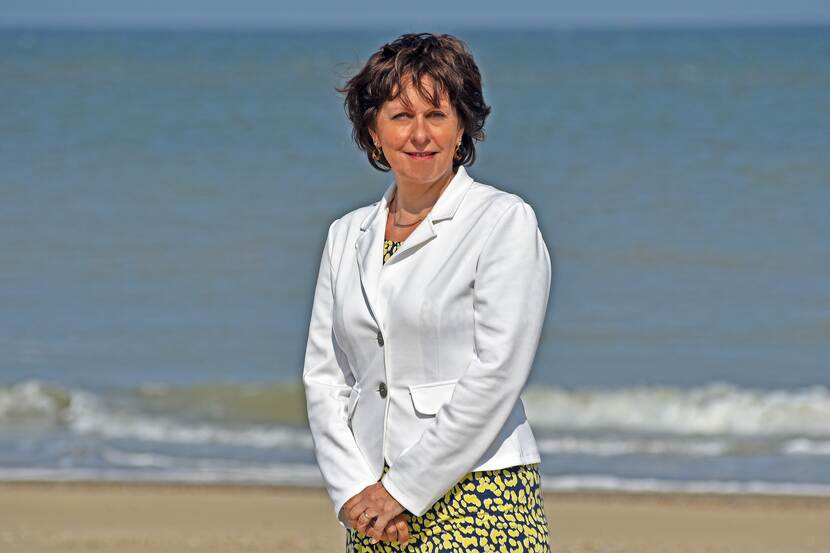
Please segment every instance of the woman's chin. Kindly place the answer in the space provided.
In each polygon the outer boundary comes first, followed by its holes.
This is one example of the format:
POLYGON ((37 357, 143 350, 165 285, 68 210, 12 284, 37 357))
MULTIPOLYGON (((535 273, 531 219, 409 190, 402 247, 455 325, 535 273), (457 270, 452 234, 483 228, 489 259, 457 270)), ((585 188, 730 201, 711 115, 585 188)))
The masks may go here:
POLYGON ((416 181, 432 182, 439 178, 451 170, 451 163, 441 164, 438 159, 433 160, 418 160, 412 161, 406 160, 401 164, 397 166, 392 166, 393 171, 398 175, 407 180, 416 181))

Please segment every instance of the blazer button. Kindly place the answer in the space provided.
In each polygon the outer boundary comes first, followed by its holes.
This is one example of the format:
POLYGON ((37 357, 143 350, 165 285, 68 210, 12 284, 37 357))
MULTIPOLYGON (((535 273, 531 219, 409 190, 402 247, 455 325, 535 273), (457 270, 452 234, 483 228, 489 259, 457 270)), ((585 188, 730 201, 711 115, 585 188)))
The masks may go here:
POLYGON ((385 398, 387 395, 387 387, 385 383, 381 382, 379 385, 378 390, 382 398, 385 398))
POLYGON ((378 331, 377 336, 377 341, 380 347, 381 345, 381 348, 384 344, 384 340, 382 335, 380 331, 378 331))

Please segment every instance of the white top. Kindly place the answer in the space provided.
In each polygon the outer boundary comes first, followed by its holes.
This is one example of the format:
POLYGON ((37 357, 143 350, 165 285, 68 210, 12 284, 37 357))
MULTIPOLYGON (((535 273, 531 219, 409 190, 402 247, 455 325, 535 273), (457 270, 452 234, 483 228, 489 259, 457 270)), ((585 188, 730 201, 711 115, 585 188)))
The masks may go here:
POLYGON ((462 165, 428 214, 385 263, 378 252, 383 246, 388 205, 396 184, 392 180, 380 201, 354 210, 331 222, 322 256, 315 290, 303 371, 309 421, 318 464, 337 514, 346 501, 377 480, 411 513, 421 516, 468 472, 540 462, 539 452, 520 397, 531 370, 543 326, 551 283, 551 261, 533 209, 519 196, 473 180, 462 165), (391 466, 383 476, 384 460, 391 466))

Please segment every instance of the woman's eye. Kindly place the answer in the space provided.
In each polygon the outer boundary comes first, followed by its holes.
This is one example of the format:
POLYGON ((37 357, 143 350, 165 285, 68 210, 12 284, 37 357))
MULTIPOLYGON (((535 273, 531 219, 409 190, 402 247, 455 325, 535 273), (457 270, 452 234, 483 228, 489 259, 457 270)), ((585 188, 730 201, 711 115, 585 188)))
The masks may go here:
MULTIPOLYGON (((447 116, 442 112, 433 112, 428 115, 431 117, 435 117, 442 118, 447 116)), ((402 112, 397 114, 392 117, 392 119, 400 119, 402 118, 409 117, 409 114, 405 113, 402 112)))

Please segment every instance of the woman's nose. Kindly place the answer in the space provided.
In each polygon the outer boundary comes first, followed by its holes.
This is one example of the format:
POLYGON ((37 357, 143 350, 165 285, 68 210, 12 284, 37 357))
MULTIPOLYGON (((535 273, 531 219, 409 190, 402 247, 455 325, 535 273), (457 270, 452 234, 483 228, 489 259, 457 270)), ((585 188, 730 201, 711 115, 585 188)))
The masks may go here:
POLYGON ((414 127, 412 131, 412 136, 411 136, 413 143, 418 144, 425 144, 429 142, 429 135, 425 119, 424 117, 416 117, 414 121, 414 127))

